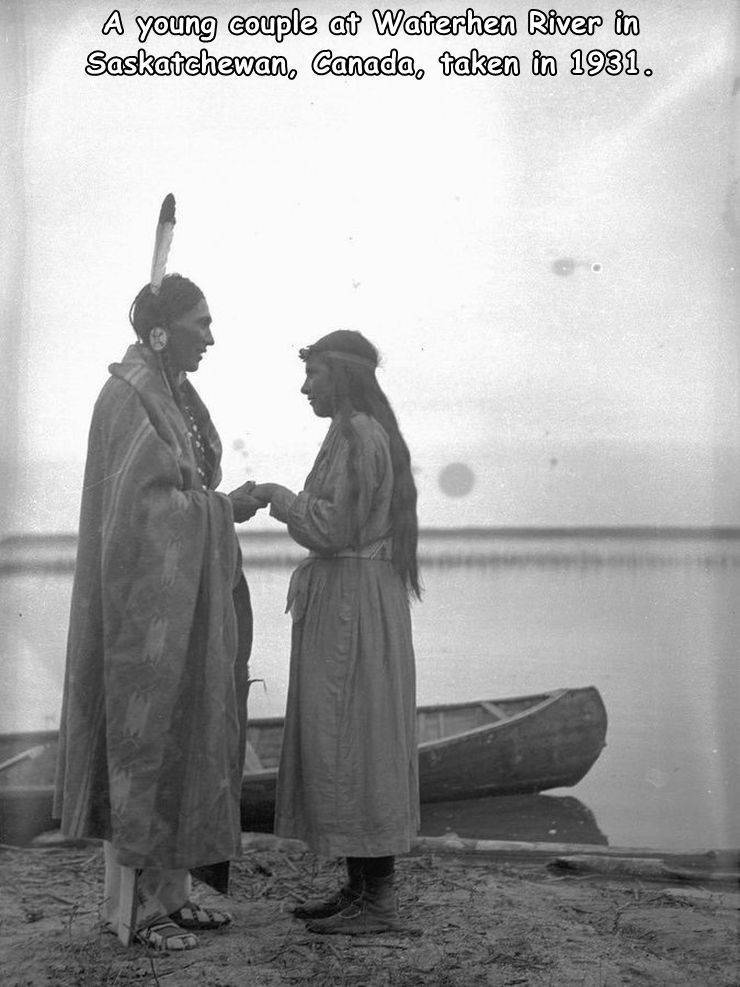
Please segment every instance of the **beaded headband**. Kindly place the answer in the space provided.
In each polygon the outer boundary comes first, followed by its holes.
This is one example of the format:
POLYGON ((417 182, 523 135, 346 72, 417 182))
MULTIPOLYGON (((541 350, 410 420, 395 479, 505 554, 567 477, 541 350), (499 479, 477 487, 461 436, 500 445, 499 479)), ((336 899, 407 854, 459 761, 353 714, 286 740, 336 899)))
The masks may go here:
POLYGON ((313 347, 309 346, 299 350, 299 355, 301 359, 305 361, 312 355, 318 358, 328 357, 339 360, 355 364, 374 370, 378 367, 374 360, 353 354, 334 350, 324 350, 314 353, 311 352, 313 347))

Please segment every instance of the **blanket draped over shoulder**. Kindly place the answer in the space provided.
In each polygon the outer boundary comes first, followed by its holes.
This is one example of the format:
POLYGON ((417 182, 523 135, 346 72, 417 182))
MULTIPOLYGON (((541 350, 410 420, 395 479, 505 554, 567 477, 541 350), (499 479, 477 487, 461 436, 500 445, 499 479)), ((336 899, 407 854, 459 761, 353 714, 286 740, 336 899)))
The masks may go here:
POLYGON ((246 723, 247 664, 251 642, 251 611, 229 498, 213 489, 220 482, 220 441, 206 409, 187 380, 182 393, 198 421, 211 474, 207 488, 199 478, 186 424, 159 370, 155 356, 137 344, 130 347, 121 363, 110 366, 111 375, 96 403, 89 438, 69 632, 55 804, 65 834, 109 839, 121 866, 191 868, 227 860, 240 852, 240 791, 246 723))

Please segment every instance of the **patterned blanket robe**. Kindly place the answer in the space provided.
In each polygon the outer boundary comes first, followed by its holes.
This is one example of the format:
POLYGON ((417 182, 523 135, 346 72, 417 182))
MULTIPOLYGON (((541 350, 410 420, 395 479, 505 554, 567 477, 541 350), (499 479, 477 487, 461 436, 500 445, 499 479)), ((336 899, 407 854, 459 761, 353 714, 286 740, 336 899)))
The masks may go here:
POLYGON ((111 841, 119 864, 132 867, 191 868, 232 858, 240 852, 239 802, 246 724, 247 664, 251 642, 251 611, 229 499, 213 489, 220 480, 220 442, 206 410, 187 381, 182 388, 204 436, 211 476, 208 488, 200 481, 186 426, 151 353, 137 344, 116 364, 96 403, 89 438, 69 632, 55 805, 64 832, 72 836, 93 836, 111 841))

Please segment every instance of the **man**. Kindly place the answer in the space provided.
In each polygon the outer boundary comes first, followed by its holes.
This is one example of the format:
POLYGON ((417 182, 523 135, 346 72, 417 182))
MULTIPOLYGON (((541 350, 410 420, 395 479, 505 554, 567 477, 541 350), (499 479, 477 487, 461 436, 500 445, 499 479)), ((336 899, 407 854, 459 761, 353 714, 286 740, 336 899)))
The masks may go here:
POLYGON ((111 372, 96 404, 89 436, 69 632, 55 809, 68 836, 103 838, 106 862, 105 918, 126 944, 134 937, 158 949, 188 949, 198 944, 191 930, 218 927, 231 921, 225 912, 201 908, 189 899, 189 870, 207 867, 223 881, 228 860, 240 852, 240 790, 244 748, 252 615, 234 524, 251 518, 258 506, 247 484, 228 495, 219 492, 221 443, 207 411, 185 374, 196 371, 207 348, 214 344, 209 307, 199 287, 179 275, 163 276, 174 217, 174 200, 169 195, 160 217, 152 277, 133 303, 130 318, 138 338, 111 372))

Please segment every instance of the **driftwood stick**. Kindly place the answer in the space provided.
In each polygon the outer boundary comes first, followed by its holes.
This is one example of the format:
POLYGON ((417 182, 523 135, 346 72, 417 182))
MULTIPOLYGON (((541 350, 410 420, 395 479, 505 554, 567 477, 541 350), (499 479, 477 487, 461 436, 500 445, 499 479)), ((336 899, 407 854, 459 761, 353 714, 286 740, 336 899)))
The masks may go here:
POLYGON ((700 882, 712 881, 729 882, 740 882, 740 870, 725 870, 700 867, 679 868, 670 865, 663 859, 651 859, 639 857, 612 857, 600 855, 588 855, 559 857, 549 863, 549 868, 578 873, 589 873, 612 877, 631 877, 649 880, 700 882))
POLYGON ((710 850, 704 849, 676 852, 653 848, 609 847, 600 845, 490 840, 462 838, 452 834, 444 837, 429 837, 421 836, 412 841, 411 854, 438 853, 508 858, 520 857, 531 858, 578 857, 628 858, 660 861, 675 869, 692 868, 702 868, 708 870, 734 870, 740 868, 740 849, 710 850))
POLYGON ((471 860, 516 859, 548 860, 549 869, 576 874, 590 874, 608 877, 626 877, 657 881, 740 883, 740 850, 701 850, 679 853, 649 848, 618 848, 587 845, 465 839, 452 835, 448 837, 420 837, 413 841, 412 854, 436 853, 457 855, 471 860))
MULTIPOLYGON (((677 852, 653 848, 611 847, 602 845, 490 840, 458 837, 455 833, 442 837, 419 836, 412 841, 410 854, 418 856, 429 854, 457 855, 463 858, 469 857, 483 861, 487 859, 510 859, 550 860, 557 857, 570 858, 586 856, 604 858, 654 860, 667 867, 678 876, 682 872, 740 872, 740 849, 717 850, 699 849, 677 852)), ((270 834, 244 832, 242 836, 242 845, 246 853, 262 850, 266 850, 296 855, 306 853, 308 849, 302 841, 281 838, 270 834)))

